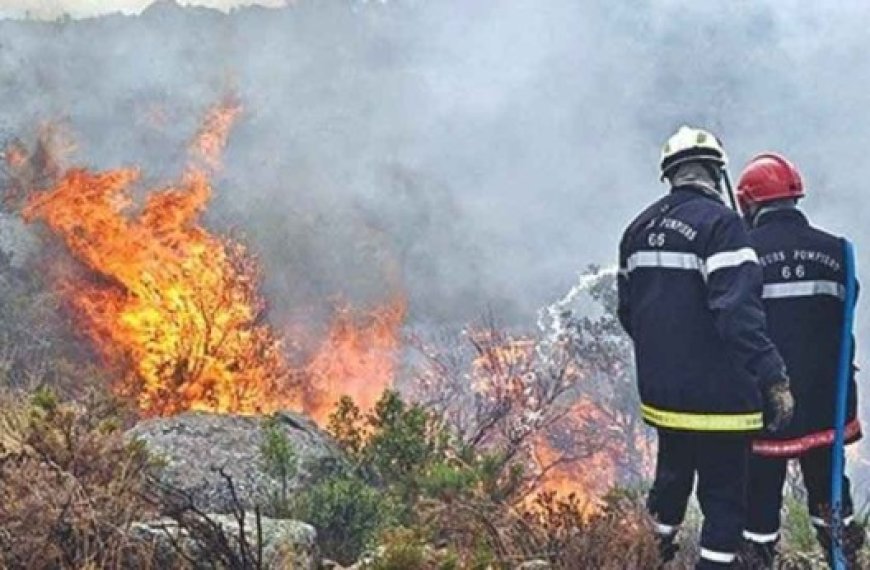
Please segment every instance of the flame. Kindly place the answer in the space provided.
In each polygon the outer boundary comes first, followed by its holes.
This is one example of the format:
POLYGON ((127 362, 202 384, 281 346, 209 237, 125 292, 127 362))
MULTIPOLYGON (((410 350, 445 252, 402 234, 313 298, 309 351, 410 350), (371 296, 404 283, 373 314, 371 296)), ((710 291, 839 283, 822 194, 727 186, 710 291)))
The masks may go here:
POLYGON ((400 326, 404 317, 404 303, 392 303, 374 312, 369 324, 354 325, 348 309, 339 314, 320 351, 298 370, 288 367, 282 339, 263 320, 265 304, 257 289, 260 275, 257 261, 240 242, 211 234, 199 221, 213 192, 206 171, 220 168, 220 156, 227 143, 232 124, 242 111, 238 102, 230 98, 211 109, 189 147, 190 161, 180 183, 151 191, 137 214, 130 191, 141 178, 137 168, 123 168, 99 173, 77 168, 65 172, 49 190, 31 195, 22 212, 26 221, 41 221, 64 241, 70 252, 88 271, 58 285, 103 359, 118 374, 117 392, 134 398, 143 415, 169 415, 185 410, 205 410, 224 413, 265 413, 284 408, 310 411, 323 420, 325 408, 346 391, 367 403, 393 380, 400 326))
POLYGON ((563 418, 533 440, 532 447, 533 467, 539 474, 538 484, 535 495, 544 492, 551 492, 562 498, 574 494, 591 514, 600 506, 600 498, 619 480, 618 459, 611 447, 595 441, 595 437, 590 434, 590 428, 606 431, 606 417, 598 406, 590 401, 582 398, 573 403, 563 418))
POLYGON ((324 341, 309 361, 304 370, 306 374, 304 411, 322 425, 326 423, 340 396, 349 395, 362 410, 371 409, 384 391, 391 386, 396 375, 401 341, 400 330, 405 318, 407 305, 405 298, 400 296, 367 315, 359 322, 353 311, 346 307, 339 309, 324 341))
POLYGON ((191 174, 183 185, 152 192, 138 217, 124 215, 131 201, 128 189, 140 177, 134 169, 122 169, 96 175, 83 170, 68 171, 54 188, 30 202, 23 212, 28 221, 40 219, 62 238, 75 257, 95 273, 63 284, 62 290, 82 319, 85 330, 107 362, 125 375, 118 389, 135 397, 144 415, 170 414, 187 409, 250 413, 261 411, 271 395, 281 391, 287 377, 280 342, 268 327, 258 323, 264 304, 256 293, 257 268, 243 245, 211 236, 196 220, 212 192, 204 177, 191 174))
POLYGON ((646 474, 652 461, 651 449, 642 432, 636 433, 619 424, 615 415, 589 395, 584 395, 582 364, 572 360, 563 361, 564 370, 541 370, 557 362, 559 358, 552 340, 539 341, 531 337, 512 337, 493 330, 470 331, 469 337, 479 353, 471 363, 470 381, 477 398, 493 403, 495 409, 512 410, 506 417, 508 438, 527 433, 527 471, 530 478, 530 492, 522 502, 526 507, 535 508, 537 498, 545 493, 564 498, 574 495, 590 514, 600 507, 602 497, 618 482, 627 480, 637 467, 632 463, 640 456, 643 464, 639 469, 646 474), (553 372, 572 387, 564 390, 554 383, 553 372))
POLYGON ((213 106, 208 110, 201 126, 188 149, 192 160, 199 162, 213 171, 221 169, 223 152, 227 144, 230 132, 232 128, 242 111, 242 104, 235 97, 227 97, 221 104, 213 106))
POLYGON ((535 406, 534 396, 525 389, 525 384, 533 373, 535 350, 536 343, 533 339, 527 338, 502 337, 493 335, 491 331, 473 331, 469 334, 480 352, 473 360, 471 366, 471 378, 473 390, 482 397, 507 399, 512 400, 514 404, 530 410, 535 406))

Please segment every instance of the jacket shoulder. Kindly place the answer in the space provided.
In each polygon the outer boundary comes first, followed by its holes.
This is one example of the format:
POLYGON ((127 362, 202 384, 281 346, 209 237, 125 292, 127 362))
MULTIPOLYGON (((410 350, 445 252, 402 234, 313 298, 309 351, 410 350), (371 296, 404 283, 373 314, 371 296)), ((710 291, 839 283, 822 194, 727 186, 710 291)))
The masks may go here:
POLYGON ((638 228, 646 224, 653 217, 659 214, 664 206, 665 198, 661 198, 651 204, 637 215, 632 220, 627 226, 622 239, 636 232, 638 228))
POLYGON ((811 236, 820 243, 824 243, 832 247, 838 247, 844 238, 834 234, 826 230, 810 224, 808 227, 808 231, 811 236))

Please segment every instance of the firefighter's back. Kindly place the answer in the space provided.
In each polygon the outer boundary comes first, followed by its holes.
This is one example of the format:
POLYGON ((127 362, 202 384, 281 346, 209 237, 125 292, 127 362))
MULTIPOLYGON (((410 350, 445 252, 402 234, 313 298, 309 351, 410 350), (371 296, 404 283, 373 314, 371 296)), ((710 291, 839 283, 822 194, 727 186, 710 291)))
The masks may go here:
MULTIPOLYGON (((777 435, 777 439, 789 439, 826 430, 832 426, 833 401, 836 382, 845 289, 843 262, 843 243, 841 239, 811 225, 803 214, 794 207, 762 213, 750 235, 758 254, 764 277, 763 301, 766 309, 769 332, 787 365, 796 402, 795 415, 790 427, 777 435)), ((850 390, 850 416, 855 417, 855 390, 850 390)))
POLYGON ((641 214, 626 230, 621 246, 625 292, 631 311, 623 317, 634 341, 639 384, 644 416, 649 423, 664 428, 705 430, 706 417, 726 414, 749 430, 760 428, 760 397, 753 378, 737 367, 723 343, 711 300, 711 275, 717 283, 726 281, 728 291, 760 288, 760 277, 754 273, 736 272, 743 264, 756 264, 739 217, 722 203, 691 188, 677 188, 641 214))

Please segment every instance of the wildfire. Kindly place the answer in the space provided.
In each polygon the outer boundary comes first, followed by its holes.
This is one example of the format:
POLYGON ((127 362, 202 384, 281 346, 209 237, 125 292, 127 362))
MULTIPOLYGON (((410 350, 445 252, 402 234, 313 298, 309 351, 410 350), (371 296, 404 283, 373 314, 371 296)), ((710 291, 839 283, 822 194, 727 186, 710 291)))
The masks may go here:
POLYGON ((302 409, 324 419, 326 407, 345 393, 360 397, 362 404, 372 401, 372 390, 379 391, 391 383, 405 304, 394 302, 374 313, 373 326, 355 324, 347 311, 340 313, 320 349, 300 370, 288 367, 281 338, 263 321, 265 302, 257 291, 259 271, 257 262, 242 243, 212 234, 199 221, 212 194, 207 171, 220 168, 220 155, 242 106, 230 99, 211 109, 189 147, 190 161, 180 183, 150 192, 142 208, 136 213, 130 189, 141 179, 137 169, 125 168, 98 173, 76 168, 65 172, 48 191, 33 194, 22 211, 26 220, 46 223, 88 271, 59 285, 103 359, 118 374, 117 392, 134 398, 144 415, 165 415, 191 409, 230 413, 261 413, 283 408, 302 409))
POLYGON ((530 337, 514 337, 491 330, 470 332, 469 336, 478 354, 472 361, 470 378, 478 406, 483 402, 490 403, 486 413, 490 419, 500 418, 504 425, 499 436, 515 443, 523 441, 527 452, 527 470, 532 492, 523 502, 532 507, 540 493, 553 493, 557 496, 575 495, 590 513, 599 507, 601 497, 617 482, 635 480, 637 461, 641 462, 640 470, 646 470, 649 454, 642 430, 621 424, 621 417, 594 400, 594 392, 589 392, 581 362, 575 361, 550 340, 544 344, 530 337))
POLYGON ((198 160, 205 166, 214 171, 219 170, 222 165, 222 155, 227 143, 230 132, 232 128, 242 111, 241 103, 233 97, 228 97, 220 105, 216 105, 208 110, 201 126, 188 149, 192 159, 198 160))
POLYGON ((354 312, 345 307, 338 311, 325 340, 304 368, 306 377, 303 409, 320 424, 325 424, 339 399, 343 395, 349 395, 361 409, 371 409, 386 388, 391 386, 396 375, 397 358, 400 348, 400 330, 406 314, 406 300, 400 296, 370 314, 360 323, 356 322, 354 312))
MULTIPOLYGON (((116 391, 135 400, 143 415, 167 415, 189 410, 253 414, 285 409, 302 410, 323 425, 340 397, 348 394, 362 409, 369 409, 397 376, 402 330, 407 308, 404 295, 397 295, 365 315, 341 306, 321 336, 302 326, 292 332, 308 352, 291 364, 282 337, 265 322, 265 302, 258 292, 259 264, 242 243, 210 232, 200 221, 212 194, 209 175, 221 167, 221 155, 242 108, 236 99, 228 99, 210 110, 189 146, 187 167, 178 183, 150 191, 141 206, 135 203, 132 191, 142 178, 136 167, 97 172, 80 169, 63 170, 45 146, 37 162, 19 146, 5 151, 9 168, 22 173, 19 186, 40 188, 31 180, 48 179, 48 190, 30 193, 22 212, 26 220, 42 222, 61 239, 83 270, 58 284, 83 330, 117 378, 116 391), (51 166, 50 175, 39 177, 34 171, 42 162, 51 166)), ((431 388, 446 392, 438 378, 452 378, 461 384, 446 391, 463 403, 454 420, 482 413, 482 421, 467 426, 481 446, 506 444, 522 450, 537 492, 574 493, 590 503, 620 478, 621 458, 636 456, 634 432, 626 431, 628 438, 613 437, 607 429, 618 424, 612 413, 583 395, 584 372, 552 341, 510 336, 492 327, 467 334, 476 353, 461 374, 435 374, 431 388)))
POLYGON ((555 492, 559 496, 575 495, 590 512, 598 507, 600 498, 619 480, 618 460, 605 435, 606 419, 596 404, 581 398, 571 406, 567 413, 545 432, 538 435, 532 443, 534 468, 538 476, 538 486, 541 491, 555 492))

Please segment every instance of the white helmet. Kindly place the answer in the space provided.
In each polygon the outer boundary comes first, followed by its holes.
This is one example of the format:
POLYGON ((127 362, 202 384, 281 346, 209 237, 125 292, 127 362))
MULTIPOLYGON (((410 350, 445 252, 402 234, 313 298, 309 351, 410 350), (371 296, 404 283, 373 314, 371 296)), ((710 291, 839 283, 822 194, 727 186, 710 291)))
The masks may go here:
POLYGON ((660 165, 661 179, 665 179, 673 168, 686 162, 700 160, 716 163, 721 168, 727 166, 728 158, 721 143, 716 136, 706 130, 689 127, 684 125, 680 127, 676 133, 669 138, 662 149, 660 165))

